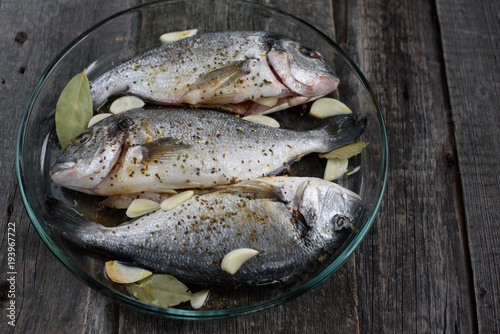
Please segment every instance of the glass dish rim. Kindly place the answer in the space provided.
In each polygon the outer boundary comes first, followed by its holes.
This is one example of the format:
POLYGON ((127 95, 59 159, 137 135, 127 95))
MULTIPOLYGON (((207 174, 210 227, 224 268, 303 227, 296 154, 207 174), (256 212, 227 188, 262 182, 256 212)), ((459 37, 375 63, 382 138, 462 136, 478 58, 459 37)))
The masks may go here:
POLYGON ((90 35, 95 30, 118 17, 137 11, 143 8, 150 7, 163 3, 182 3, 190 0, 157 0, 134 6, 116 13, 95 24, 67 45, 50 63, 39 78, 30 94, 24 109, 18 131, 16 146, 16 172, 21 196, 27 213, 32 223, 40 237, 55 256, 70 272, 87 285, 118 302, 138 310, 152 314, 174 318, 200 320, 219 319, 240 316, 283 304, 309 291, 332 275, 355 251, 370 229, 380 208, 387 184, 388 170, 388 147, 384 120, 380 108, 370 84, 356 64, 352 61, 345 51, 330 38, 310 23, 296 16, 270 5, 257 3, 251 0, 238 0, 238 2, 252 5, 273 11, 297 21, 314 31, 336 50, 339 55, 352 67, 368 93, 376 113, 380 128, 382 142, 381 163, 379 173, 381 180, 377 187, 377 199, 370 211, 366 221, 357 234, 349 244, 333 262, 315 277, 305 284, 296 289, 278 297, 247 306, 218 310, 187 310, 158 307, 132 298, 109 288, 99 282, 75 265, 61 250, 46 233, 29 200, 25 191, 26 183, 23 168, 24 140, 26 136, 26 125, 41 88, 52 71, 66 54, 75 46, 90 35))

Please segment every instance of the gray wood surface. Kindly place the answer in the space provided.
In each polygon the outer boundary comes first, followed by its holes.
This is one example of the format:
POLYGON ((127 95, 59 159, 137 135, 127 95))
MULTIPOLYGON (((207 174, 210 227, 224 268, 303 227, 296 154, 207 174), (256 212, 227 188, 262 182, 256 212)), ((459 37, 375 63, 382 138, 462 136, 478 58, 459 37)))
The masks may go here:
POLYGON ((457 3, 450 1, 437 1, 437 7, 442 39, 443 56, 446 66, 447 93, 449 101, 449 110, 454 130, 453 134, 458 158, 460 195, 463 199, 463 232, 466 243, 465 247, 470 255, 469 277, 477 316, 477 326, 481 332, 500 332, 500 228, 500 157, 499 142, 500 116, 499 112, 500 98, 500 3, 496 1, 461 1, 457 3))
POLYGON ((375 91, 385 117, 390 149, 389 182, 382 208, 372 229, 355 254, 341 269, 314 290, 282 306, 248 316, 226 320, 194 322, 159 318, 121 306, 88 287, 70 274, 47 249, 32 226, 22 204, 14 169, 15 143, 21 113, 35 82, 52 59, 76 36, 110 14, 140 2, 136 0, 117 1, 23 0, 0 0, 0 104, 5 126, 0 133, 0 178, 4 194, 0 207, 0 254, 7 254, 7 226, 16 226, 16 327, 8 326, 8 259, 0 256, 0 333, 357 333, 476 333, 500 333, 500 212, 499 145, 500 69, 499 59, 500 3, 486 0, 421 0, 415 1, 369 0, 264 1, 309 21, 340 43, 364 72, 375 91))
POLYGON ((435 5, 430 1, 399 2, 395 1, 361 1, 339 1, 334 8, 342 8, 335 17, 338 28, 338 41, 351 52, 374 87, 384 112, 389 139, 390 169, 389 185, 384 206, 370 235, 360 247, 357 258, 358 296, 361 328, 363 333, 380 333, 389 331, 415 333, 445 332, 457 330, 468 334, 474 330, 468 272, 463 245, 461 199, 456 196, 459 180, 455 177, 458 172, 446 86, 435 5))
POLYGON ((399 332, 420 333, 438 332, 495 333, 499 331, 499 317, 498 226, 499 205, 498 162, 498 50, 498 6, 490 2, 444 1, 334 1, 337 40, 353 57, 372 83, 384 111, 389 140, 390 160, 390 178, 385 204, 371 233, 356 253, 360 328, 363 333, 399 332))

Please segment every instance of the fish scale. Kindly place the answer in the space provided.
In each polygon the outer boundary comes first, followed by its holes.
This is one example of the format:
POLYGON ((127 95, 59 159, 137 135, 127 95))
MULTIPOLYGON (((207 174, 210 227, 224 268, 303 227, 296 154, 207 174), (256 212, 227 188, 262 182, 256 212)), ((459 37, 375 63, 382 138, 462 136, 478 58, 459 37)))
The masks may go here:
POLYGON ((175 105, 188 104, 222 109, 241 114, 256 114, 272 112, 313 100, 325 95, 336 89, 339 79, 318 53, 286 37, 267 32, 237 31, 228 31, 197 35, 156 48, 111 69, 91 81, 91 91, 94 107, 98 107, 111 95, 121 93, 136 95, 147 101, 159 104, 175 105), (271 97, 276 98, 275 103, 270 105, 268 101, 262 104, 259 99, 271 97))
POLYGON ((166 192, 173 189, 206 188, 277 174, 296 160, 312 152, 327 152, 353 141, 363 133, 367 119, 360 119, 352 115, 341 115, 329 118, 317 129, 306 131, 297 131, 286 129, 277 129, 249 122, 233 115, 215 111, 171 107, 167 108, 143 108, 106 118, 69 143, 62 155, 50 170, 53 181, 67 188, 100 195, 135 193, 143 191, 166 192))
POLYGON ((261 284, 288 280, 292 277, 303 274, 310 268, 317 268, 320 257, 333 254, 342 244, 356 225, 362 209, 360 197, 351 191, 321 179, 301 177, 271 177, 247 181, 213 192, 196 196, 170 211, 158 211, 113 228, 106 228, 78 214, 54 199, 48 203, 49 213, 45 218, 49 226, 80 247, 107 253, 114 259, 124 259, 155 271, 168 274, 185 281, 201 284, 261 284), (220 265, 225 255, 231 251, 240 248, 250 248, 258 251, 259 255, 251 259, 234 275, 223 272, 220 265))

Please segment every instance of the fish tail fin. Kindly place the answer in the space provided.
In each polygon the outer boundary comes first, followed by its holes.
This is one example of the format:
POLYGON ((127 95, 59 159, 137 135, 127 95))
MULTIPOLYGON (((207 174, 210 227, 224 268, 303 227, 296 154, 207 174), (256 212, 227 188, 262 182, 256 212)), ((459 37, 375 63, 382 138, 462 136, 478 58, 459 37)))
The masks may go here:
POLYGON ((102 105, 112 95, 128 91, 129 87, 129 82, 124 80, 119 80, 115 76, 114 71, 111 73, 106 73, 97 78, 89 83, 90 87, 91 94, 93 106, 94 110, 95 109, 102 105))
POLYGON ((102 231, 101 225, 85 217, 65 203, 50 196, 46 201, 46 211, 43 216, 45 221, 50 229, 79 246, 85 248, 91 245, 91 240, 85 236, 94 236, 94 237, 102 231))
POLYGON ((331 151, 348 144, 354 141, 363 134, 367 125, 367 119, 364 117, 358 117, 348 114, 350 115, 341 115, 330 117, 325 120, 326 124, 316 130, 320 131, 326 140, 325 151, 331 151))

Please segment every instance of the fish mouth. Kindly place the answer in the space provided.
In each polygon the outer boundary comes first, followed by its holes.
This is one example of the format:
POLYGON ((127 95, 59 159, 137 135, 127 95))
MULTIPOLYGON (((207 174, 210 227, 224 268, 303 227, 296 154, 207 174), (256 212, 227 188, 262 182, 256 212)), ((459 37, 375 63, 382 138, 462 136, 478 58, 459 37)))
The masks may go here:
POLYGON ((272 50, 267 53, 267 63, 277 80, 292 93, 302 97, 312 97, 325 95, 336 89, 340 81, 338 77, 323 59, 319 59, 321 65, 321 69, 316 66, 312 67, 294 61, 288 53, 280 50, 272 50))
MULTIPOLYGON (((312 97, 314 96, 327 94, 334 90, 339 85, 340 79, 335 73, 325 72, 321 72, 316 75, 315 79, 311 82, 307 82, 304 80, 299 79, 299 75, 289 63, 289 69, 290 69, 288 77, 292 79, 297 84, 305 87, 304 91, 310 91, 310 95, 306 95, 312 97), (318 91, 315 87, 323 88, 318 91), (320 82, 318 85, 318 81, 320 82)), ((303 90, 301 94, 296 88, 295 90, 292 84, 288 83, 277 71, 274 67, 271 61, 270 62, 268 58, 268 63, 269 67, 276 78, 282 85, 299 96, 304 96, 303 90)))
MULTIPOLYGON (((325 72, 322 73, 318 74, 317 81, 321 82, 320 83, 320 84, 315 85, 313 89, 312 90, 313 95, 316 96, 320 95, 321 96, 328 94, 333 91, 337 88, 340 82, 339 78, 336 74, 325 72)), ((302 83, 305 85, 307 84, 302 83)))
POLYGON ((300 74, 297 73, 291 68, 288 83, 280 78, 284 86, 294 93, 298 96, 309 97, 311 98, 323 96, 330 93, 336 89, 340 81, 339 77, 333 73, 323 72, 317 74, 312 80, 308 81, 300 78, 300 74))
POLYGON ((343 189, 342 190, 342 194, 343 198, 350 201, 360 205, 362 204, 362 200, 361 196, 349 189, 345 188, 343 189))
MULTIPOLYGON (((93 160, 102 162, 105 161, 104 164, 83 164, 80 162, 69 161, 57 162, 50 168, 49 173, 52 181, 66 188, 90 194, 96 194, 94 190, 103 180, 117 165, 118 159, 112 159, 106 160, 106 151, 99 151, 99 153, 93 160)), ((115 150, 117 153, 117 158, 121 157, 121 149, 115 150)))
POLYGON ((68 162, 58 163, 52 166, 49 172, 51 176, 61 174, 60 172, 65 172, 75 167, 76 163, 77 162, 70 161, 68 162))
POLYGON ((53 166, 52 167, 49 172, 53 182, 62 186, 69 189, 90 194, 94 194, 91 190, 81 186, 81 181, 78 175, 77 168, 77 164, 74 162, 64 162, 62 163, 58 163, 53 166))

